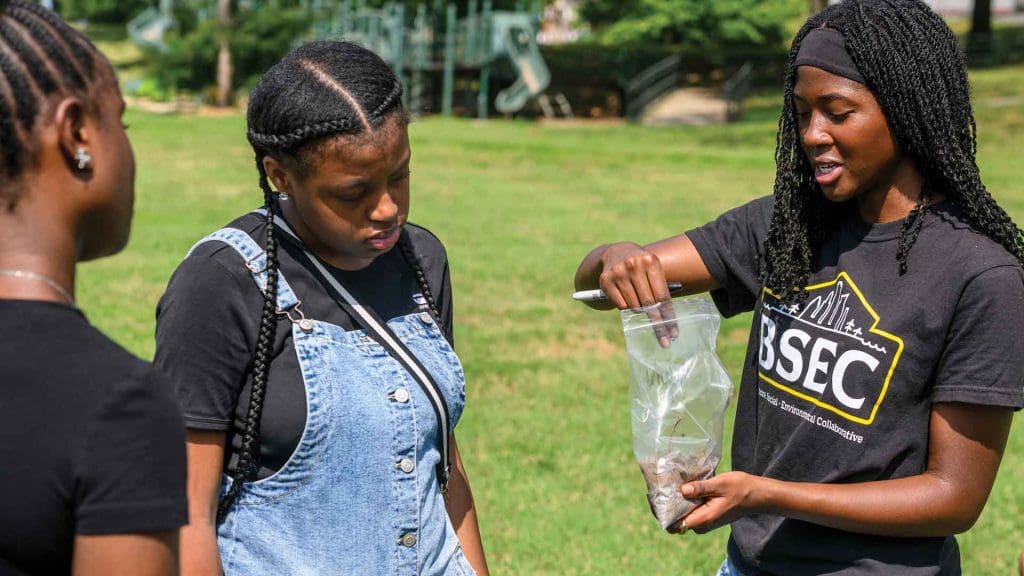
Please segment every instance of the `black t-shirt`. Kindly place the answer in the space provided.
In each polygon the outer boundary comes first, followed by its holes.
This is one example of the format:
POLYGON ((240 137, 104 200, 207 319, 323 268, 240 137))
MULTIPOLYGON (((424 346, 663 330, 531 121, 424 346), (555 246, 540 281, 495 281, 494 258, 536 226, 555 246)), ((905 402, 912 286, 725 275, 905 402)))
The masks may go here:
POLYGON ((152 532, 176 529, 187 522, 184 426, 169 383, 148 364, 134 357, 92 327, 78 310, 61 304, 33 301, 0 300, 0 363, 3 375, 0 393, 0 460, 0 574, 70 574, 74 536, 152 532))
MULTIPOLYGON (((769 196, 744 205, 687 234, 721 288, 711 294, 724 316, 754 309, 754 319, 739 393, 732 453, 734 469, 768 477, 799 482, 852 483, 905 477, 923 473, 927 462, 929 419, 933 403, 954 402, 1021 408, 1024 404, 1024 276, 1017 261, 1000 245, 972 229, 952 201, 930 207, 908 259, 908 272, 899 275, 896 254, 902 221, 868 225, 853 216, 828 239, 817 254, 805 304, 797 308, 781 304, 759 281, 758 259, 769 228, 773 203, 769 196)), ((865 575, 870 574, 960 574, 959 553, 955 538, 892 538, 857 534, 772 515, 754 515, 733 522, 730 555, 744 573, 865 575)))
MULTIPOLYGON (((228 432, 227 470, 233 470, 240 449, 251 386, 254 351, 264 299, 239 253, 223 242, 213 241, 200 245, 175 271, 158 305, 155 364, 175 380, 187 428, 228 432)), ((281 316, 277 329, 261 421, 261 468, 258 478, 267 477, 285 464, 301 439, 306 417, 305 388, 292 340, 290 321, 281 316)), ((345 271, 329 267, 329 271, 363 304, 371 307, 384 321, 426 309, 417 278, 397 246, 360 271, 345 271)), ((346 314, 295 256, 298 249, 287 235, 279 232, 279 269, 300 301, 306 317, 354 330, 361 327, 346 314)), ((447 257, 442 243, 424 228, 408 223, 405 228, 427 280, 448 340, 453 343, 451 291, 447 257)), ((250 212, 227 225, 248 232, 261 247, 265 247, 266 217, 250 212)))

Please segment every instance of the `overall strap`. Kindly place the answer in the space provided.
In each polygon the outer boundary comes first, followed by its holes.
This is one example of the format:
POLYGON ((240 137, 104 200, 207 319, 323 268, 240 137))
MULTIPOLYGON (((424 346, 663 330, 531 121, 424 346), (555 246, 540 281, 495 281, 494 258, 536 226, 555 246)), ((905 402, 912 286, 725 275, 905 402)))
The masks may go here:
MULTIPOLYGON (((429 372, 384 321, 377 316, 371 309, 364 306, 330 273, 319 259, 312 254, 283 218, 275 214, 274 219, 275 226, 293 240, 302 250, 300 256, 307 267, 342 308, 362 325, 366 332, 387 350, 391 356, 413 376, 430 401, 438 422, 438 439, 441 458, 438 464, 437 472, 442 492, 446 494, 450 471, 449 425, 450 417, 442 391, 429 372)), ((257 211, 265 214, 265 208, 257 211)))
MULTIPOLYGON (((246 267, 250 272, 252 278, 261 292, 266 293, 267 279, 267 254, 249 234, 236 228, 226 227, 212 233, 197 242, 189 251, 186 258, 200 245, 212 241, 222 242, 233 248, 243 259, 246 267)), ((298 305, 300 301, 290 287, 283 274, 278 270, 277 306, 279 313, 284 313, 298 305)))

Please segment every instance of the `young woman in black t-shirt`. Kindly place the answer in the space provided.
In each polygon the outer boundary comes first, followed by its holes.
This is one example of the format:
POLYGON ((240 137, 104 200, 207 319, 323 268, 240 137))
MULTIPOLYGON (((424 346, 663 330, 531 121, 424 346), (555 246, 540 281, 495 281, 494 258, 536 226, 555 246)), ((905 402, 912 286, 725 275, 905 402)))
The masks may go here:
POLYGON ((464 378, 451 343, 451 290, 444 247, 429 231, 408 222, 411 153, 399 79, 377 55, 352 43, 323 41, 300 46, 269 70, 249 97, 248 138, 254 150, 265 205, 198 242, 175 273, 158 307, 156 363, 175 377, 188 429, 190 521, 182 536, 182 564, 185 574, 380 574, 462 576, 487 573, 471 491, 453 436, 464 402, 464 378))
POLYGON ((731 523, 728 558, 720 574, 959 574, 959 551, 953 535, 969 530, 982 512, 1002 457, 1014 411, 1024 406, 1024 235, 982 185, 975 159, 976 142, 965 64, 955 37, 940 17, 918 0, 845 0, 810 18, 793 40, 779 132, 774 196, 751 202, 698 229, 645 246, 622 242, 596 248, 581 263, 575 279, 579 289, 601 287, 618 309, 649 307, 669 297, 665 281, 680 281, 690 293, 710 291, 723 315, 754 310, 754 321, 739 394, 732 454, 734 471, 682 486, 683 496, 704 501, 676 527, 701 533, 731 523))
POLYGON ((115 254, 127 244, 132 214, 134 161, 121 119, 124 107, 112 66, 84 36, 33 1, 0 1, 0 322, 0 439, 0 574, 65 574, 105 576, 115 574, 177 575, 177 529, 186 522, 184 428, 168 384, 146 363, 134 357, 92 327, 75 304, 75 263, 115 254))

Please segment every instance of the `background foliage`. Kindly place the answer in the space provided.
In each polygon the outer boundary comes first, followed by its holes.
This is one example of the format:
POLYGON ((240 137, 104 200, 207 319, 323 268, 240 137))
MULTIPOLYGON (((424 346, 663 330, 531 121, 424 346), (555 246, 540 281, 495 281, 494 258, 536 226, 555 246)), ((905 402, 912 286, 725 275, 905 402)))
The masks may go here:
POLYGON ((702 0, 590 0, 582 6, 581 14, 597 31, 601 42, 609 44, 625 44, 641 42, 659 42, 683 47, 716 48, 728 46, 776 45, 790 37, 789 22, 806 13, 807 3, 801 0, 717 0, 713 2, 702 0))
POLYGON ((147 8, 154 5, 154 1, 150 0, 61 0, 56 4, 57 11, 67 20, 87 20, 91 22, 123 23, 147 8))
POLYGON ((278 8, 266 6, 255 9, 239 9, 234 12, 234 27, 224 28, 212 14, 200 19, 198 5, 210 4, 201 0, 190 0, 176 4, 174 12, 177 28, 166 36, 167 49, 162 51, 153 49, 147 52, 152 74, 163 88, 176 89, 201 90, 211 85, 216 77, 216 60, 219 40, 222 34, 227 35, 231 47, 233 66, 233 86, 244 87, 251 85, 259 75, 285 55, 310 27, 311 21, 310 15, 297 6, 297 2, 281 2, 278 8))

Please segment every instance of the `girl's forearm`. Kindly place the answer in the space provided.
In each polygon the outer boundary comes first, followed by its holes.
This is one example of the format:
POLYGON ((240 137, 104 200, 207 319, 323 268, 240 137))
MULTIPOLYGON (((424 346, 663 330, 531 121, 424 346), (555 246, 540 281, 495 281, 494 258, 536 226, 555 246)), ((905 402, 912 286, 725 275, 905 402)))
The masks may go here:
POLYGON ((929 431, 929 455, 927 469, 919 475, 897 479, 851 484, 803 484, 763 479, 764 508, 785 516, 855 532, 891 536, 942 536, 964 532, 972 527, 983 510, 996 476, 1009 432, 1013 411, 1006 407, 943 403, 933 408, 929 431))
POLYGON ((478 576, 488 576, 489 572, 479 529, 473 496, 454 435, 451 437, 453 464, 448 489, 447 510, 464 554, 478 576))
POLYGON ((966 531, 973 525, 981 508, 965 501, 964 494, 958 491, 953 483, 931 473, 926 472, 917 476, 891 480, 850 484, 818 484, 789 482, 767 479, 761 493, 762 502, 755 506, 766 512, 853 532, 886 536, 909 537, 945 536, 966 531))
POLYGON ((489 572, 479 530, 475 509, 472 505, 472 495, 469 493, 470 506, 463 516, 462 520, 456 528, 456 533, 465 556, 476 572, 478 576, 487 576, 489 572))
POLYGON ((191 523, 181 529, 181 547, 180 562, 181 576, 222 576, 222 570, 220 560, 215 527, 207 523, 191 523))

